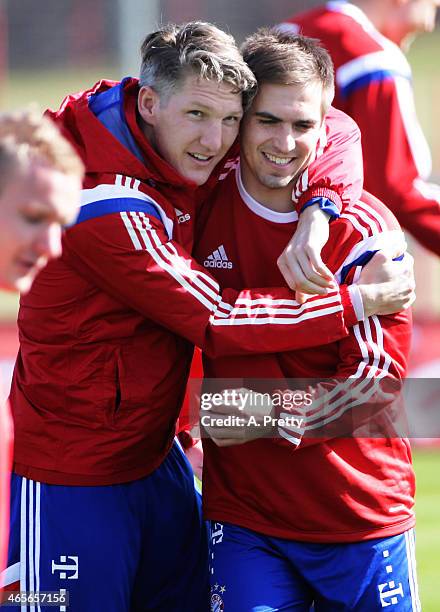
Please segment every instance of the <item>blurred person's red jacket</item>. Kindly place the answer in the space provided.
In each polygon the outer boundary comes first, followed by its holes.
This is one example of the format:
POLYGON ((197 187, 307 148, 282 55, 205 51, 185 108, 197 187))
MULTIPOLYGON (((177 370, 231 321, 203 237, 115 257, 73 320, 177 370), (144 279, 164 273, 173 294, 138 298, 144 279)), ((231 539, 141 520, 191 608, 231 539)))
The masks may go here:
POLYGON ((424 246, 440 256, 440 186, 426 182, 431 172, 431 157, 429 148, 418 121, 413 97, 411 68, 404 54, 398 46, 379 32, 360 8, 349 2, 333 1, 322 6, 293 16, 279 26, 287 31, 319 39, 324 47, 329 51, 335 66, 336 96, 333 104, 353 118, 361 129, 364 161, 365 189, 380 199, 393 211, 403 228, 408 230, 424 246))
MULTIPOLYGON (((0 573, 6 565, 8 538, 9 514, 9 497, 10 493, 9 489, 11 473, 12 459, 12 452, 13 434, 12 421, 9 409, 9 405, 5 398, 0 385, 0 573)), ((0 592, 2 587, 1 579, 0 581, 0 592)))

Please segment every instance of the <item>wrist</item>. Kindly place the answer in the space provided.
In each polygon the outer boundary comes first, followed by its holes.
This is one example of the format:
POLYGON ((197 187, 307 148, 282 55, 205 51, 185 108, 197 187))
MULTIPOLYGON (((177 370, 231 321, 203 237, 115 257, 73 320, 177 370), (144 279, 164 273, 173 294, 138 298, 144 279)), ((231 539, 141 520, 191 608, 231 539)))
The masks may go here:
POLYGON ((321 208, 318 203, 311 203, 305 207, 304 207, 301 213, 300 219, 321 218, 326 220, 326 222, 330 222, 331 216, 327 210, 321 208))
POLYGON ((364 318, 368 318, 376 313, 375 307, 378 301, 377 290, 375 294, 375 285, 357 285, 360 294, 362 299, 364 314, 364 318))

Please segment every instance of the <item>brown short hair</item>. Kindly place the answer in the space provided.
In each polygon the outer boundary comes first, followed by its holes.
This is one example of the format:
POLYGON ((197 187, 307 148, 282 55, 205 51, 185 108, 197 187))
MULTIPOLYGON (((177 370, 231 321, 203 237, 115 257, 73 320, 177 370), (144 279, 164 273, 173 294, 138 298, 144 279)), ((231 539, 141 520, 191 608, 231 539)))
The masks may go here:
POLYGON ((42 116, 35 110, 24 110, 13 112, 0 113, 0 191, 11 170, 20 165, 28 163, 33 160, 41 161, 65 174, 78 176, 82 178, 84 174, 84 166, 81 160, 71 145, 61 134, 55 125, 49 118, 42 116))
POLYGON ((333 63, 328 52, 320 45, 318 40, 282 31, 276 28, 262 28, 247 38, 241 47, 243 58, 251 69, 257 80, 257 86, 265 83, 287 85, 297 84, 302 85, 312 82, 321 82, 323 92, 323 114, 326 113, 334 97, 334 72, 333 63))
POLYGON ((243 59, 233 37, 212 24, 197 21, 179 25, 168 24, 159 30, 148 35, 143 42, 141 48, 142 60, 139 85, 152 87, 161 97, 170 95, 181 83, 188 74, 195 73, 202 78, 230 84, 234 92, 244 94, 246 100, 256 85, 255 77, 243 59))

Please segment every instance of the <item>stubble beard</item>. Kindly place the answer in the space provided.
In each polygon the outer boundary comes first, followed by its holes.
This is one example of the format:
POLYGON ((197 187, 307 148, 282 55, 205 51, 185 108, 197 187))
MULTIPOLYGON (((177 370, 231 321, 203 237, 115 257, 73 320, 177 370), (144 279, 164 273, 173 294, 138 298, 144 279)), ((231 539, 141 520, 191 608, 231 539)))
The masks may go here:
POLYGON ((281 177, 266 175, 260 178, 261 181, 264 186, 270 189, 278 189, 287 187, 291 182, 293 180, 292 177, 281 177))

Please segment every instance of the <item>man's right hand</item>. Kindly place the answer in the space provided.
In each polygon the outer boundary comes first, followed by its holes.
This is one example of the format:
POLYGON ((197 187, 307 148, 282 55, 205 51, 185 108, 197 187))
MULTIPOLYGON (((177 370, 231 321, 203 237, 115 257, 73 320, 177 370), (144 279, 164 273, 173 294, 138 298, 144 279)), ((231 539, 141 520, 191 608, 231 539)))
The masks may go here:
POLYGON ((392 260, 397 255, 379 251, 363 269, 357 282, 362 296, 365 316, 394 314, 410 307, 415 300, 414 258, 406 252, 402 260, 392 260))

